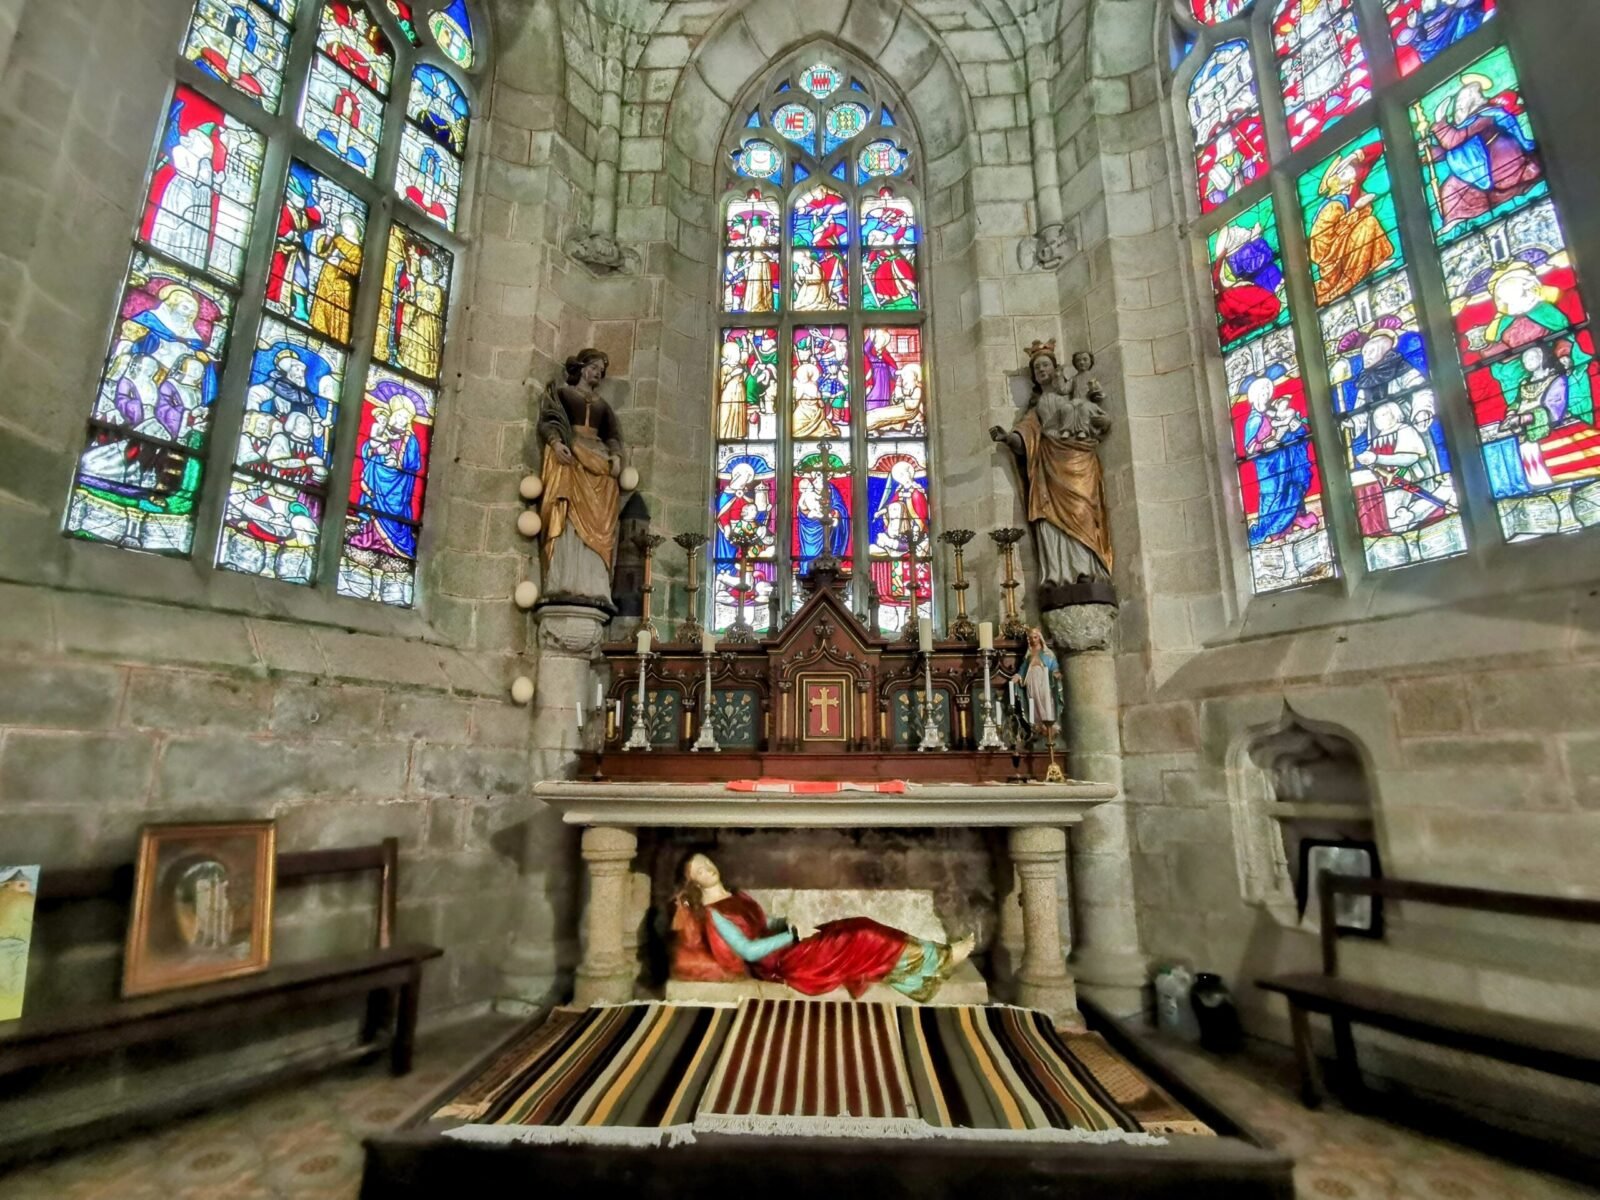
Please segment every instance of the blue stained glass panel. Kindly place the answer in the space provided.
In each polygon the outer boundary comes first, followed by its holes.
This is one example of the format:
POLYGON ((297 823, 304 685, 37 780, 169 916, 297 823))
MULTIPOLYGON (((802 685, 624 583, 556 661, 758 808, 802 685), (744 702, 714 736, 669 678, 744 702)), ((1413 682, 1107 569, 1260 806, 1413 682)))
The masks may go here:
POLYGON ((473 66, 476 56, 472 23, 464 0, 451 0, 445 7, 432 13, 428 22, 429 29, 441 51, 456 64, 467 70, 473 66))
POLYGON ((419 64, 413 71, 407 114, 435 141, 447 148, 458 157, 465 154, 470 116, 470 106, 460 87, 440 69, 429 64, 419 64))

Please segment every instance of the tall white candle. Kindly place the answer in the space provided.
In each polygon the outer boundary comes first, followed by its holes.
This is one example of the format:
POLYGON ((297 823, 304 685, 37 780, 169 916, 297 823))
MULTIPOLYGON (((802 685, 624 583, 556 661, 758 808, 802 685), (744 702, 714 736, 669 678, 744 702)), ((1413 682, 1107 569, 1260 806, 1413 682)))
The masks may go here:
POLYGON ((919 649, 923 654, 931 653, 933 646, 933 629, 930 621, 924 620, 919 620, 918 627, 918 641, 919 649))
POLYGON ((985 621, 978 624, 978 639, 980 651, 993 651, 993 623, 985 621))
POLYGON ((651 648, 651 635, 649 629, 642 629, 638 631, 636 641, 636 652, 641 657, 648 654, 651 648))
POLYGON ((702 653, 706 655, 711 655, 716 653, 717 645, 716 634, 710 630, 703 630, 701 636, 701 643, 702 653))
POLYGON ((603 705, 603 688, 600 680, 596 679, 594 682, 594 709, 599 710, 603 705))
POLYGON ((577 719, 577 724, 578 728, 582 729, 585 723, 585 712, 583 703, 580 700, 577 705, 576 713, 577 719))
POLYGON ((1028 714, 1029 724, 1032 725, 1036 723, 1036 711, 1034 699, 1031 695, 1028 700, 1028 714))

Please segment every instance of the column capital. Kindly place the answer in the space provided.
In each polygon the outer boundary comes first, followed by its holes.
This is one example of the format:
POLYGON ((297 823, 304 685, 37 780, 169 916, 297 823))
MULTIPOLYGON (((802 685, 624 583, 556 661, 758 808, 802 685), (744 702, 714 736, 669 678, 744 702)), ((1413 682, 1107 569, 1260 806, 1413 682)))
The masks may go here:
POLYGON ((1012 828, 1009 833, 1009 850, 1012 861, 1019 865, 1037 863, 1053 863, 1060 860, 1066 852, 1066 836, 1063 828, 1042 826, 1012 828))
POLYGON ((634 831, 625 828, 608 826, 590 826, 584 828, 581 837, 581 856, 587 863, 596 864, 631 861, 637 851, 637 837, 634 831))

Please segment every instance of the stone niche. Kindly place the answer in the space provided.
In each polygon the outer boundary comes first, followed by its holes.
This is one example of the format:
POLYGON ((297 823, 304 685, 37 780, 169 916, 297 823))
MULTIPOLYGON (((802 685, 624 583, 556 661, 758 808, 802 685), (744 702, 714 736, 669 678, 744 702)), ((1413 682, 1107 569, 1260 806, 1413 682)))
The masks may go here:
POLYGON ((657 830, 641 829, 635 869, 648 878, 649 908, 640 934, 641 976, 649 985, 663 983, 667 975, 666 941, 678 871, 688 855, 704 851, 716 861, 729 887, 760 892, 791 889, 931 891, 937 917, 951 938, 974 932, 980 959, 993 942, 1003 887, 997 864, 1008 862, 1003 830, 657 830))

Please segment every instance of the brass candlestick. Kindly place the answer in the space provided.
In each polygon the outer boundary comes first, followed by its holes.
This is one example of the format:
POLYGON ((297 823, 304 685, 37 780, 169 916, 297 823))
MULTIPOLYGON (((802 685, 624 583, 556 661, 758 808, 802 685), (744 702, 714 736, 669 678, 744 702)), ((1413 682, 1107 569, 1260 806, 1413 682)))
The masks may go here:
POLYGON ((909 613, 902 631, 901 641, 909 645, 918 643, 920 619, 917 581, 917 565, 919 561, 916 550, 916 539, 914 535, 908 542, 907 560, 909 613))
POLYGON ((677 640, 684 643, 694 643, 699 641, 704 628, 698 617, 697 593, 699 589, 698 572, 699 551, 711 540, 707 535, 697 532, 684 532, 676 535, 672 541, 686 552, 687 572, 688 617, 679 625, 677 640))
POLYGON ((653 640, 660 640, 651 612, 653 587, 652 564, 654 550, 666 540, 663 536, 643 531, 635 536, 634 543, 643 556, 642 611, 639 628, 650 631, 653 640))
POLYGON ((1008 639, 1027 637, 1027 629, 1018 614, 1014 591, 1020 584, 1015 575, 1015 546, 1025 536, 1026 530, 1021 528, 1008 527, 989 532, 990 536, 1003 551, 1004 559, 1005 580, 1002 585, 1006 611, 1001 627, 1001 636, 1008 639))
POLYGON ((762 542, 762 530, 754 527, 736 526, 730 535, 730 539, 740 553, 737 561, 738 577, 736 584, 737 620, 723 635, 723 640, 730 643, 748 643, 754 641, 755 631, 746 618, 746 608, 750 595, 754 590, 751 569, 751 551, 762 542))
POLYGON ((968 616, 965 595, 970 585, 964 574, 964 547, 976 537, 974 530, 956 529, 941 534, 939 540, 953 548, 955 559, 955 575, 952 587, 956 594, 957 606, 957 615, 947 628, 947 636, 969 643, 977 640, 977 628, 968 616))

